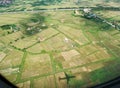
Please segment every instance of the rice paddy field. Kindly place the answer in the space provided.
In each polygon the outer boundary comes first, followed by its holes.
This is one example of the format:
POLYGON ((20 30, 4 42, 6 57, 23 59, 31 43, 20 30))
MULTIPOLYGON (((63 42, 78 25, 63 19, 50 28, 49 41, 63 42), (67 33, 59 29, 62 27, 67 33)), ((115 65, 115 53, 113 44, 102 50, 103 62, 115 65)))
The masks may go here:
MULTIPOLYGON (((116 30, 115 28, 105 29, 101 27, 101 24, 95 22, 89 19, 86 19, 80 15, 76 16, 73 11, 54 11, 44 12, 46 20, 48 28, 44 30, 33 35, 29 36, 24 35, 20 30, 9 33, 7 32, 12 30, 10 29, 2 30, 4 29, 0 28, 0 74, 19 88, 85 88, 97 85, 98 84, 106 82, 116 77, 120 76, 120 31, 116 30), (66 77, 68 74, 69 80, 66 77)), ((15 13, 9 14, 5 13, 0 15, 0 25, 10 24, 14 24, 19 25, 19 21, 29 17, 32 13, 15 13)), ((102 14, 108 19, 113 20, 119 19, 120 17, 119 15, 120 13, 119 11, 113 11, 115 12, 109 11, 97 11, 102 14)))

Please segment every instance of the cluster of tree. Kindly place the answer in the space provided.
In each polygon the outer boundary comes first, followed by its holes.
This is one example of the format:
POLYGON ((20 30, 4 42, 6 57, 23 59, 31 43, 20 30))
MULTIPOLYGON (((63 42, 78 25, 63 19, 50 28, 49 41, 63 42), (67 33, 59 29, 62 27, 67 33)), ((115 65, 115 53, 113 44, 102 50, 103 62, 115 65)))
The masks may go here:
POLYGON ((19 30, 19 28, 14 24, 7 24, 0 26, 0 28, 2 28, 4 30, 9 30, 7 29, 15 30, 19 30))
POLYGON ((33 4, 32 2, 32 6, 33 6, 46 5, 57 4, 55 3, 59 3, 63 0, 39 0, 35 1, 33 4))
POLYGON ((112 2, 110 1, 118 3, 120 2, 120 0, 102 0, 105 2, 112 2))
POLYGON ((41 31, 46 28, 48 27, 44 24, 45 20, 45 17, 39 13, 35 13, 37 14, 33 14, 31 17, 24 20, 20 22, 20 26, 22 30, 21 30, 24 34, 31 35, 35 34, 41 31))
POLYGON ((14 0, 0 0, 0 7, 8 6, 12 4, 14 0))

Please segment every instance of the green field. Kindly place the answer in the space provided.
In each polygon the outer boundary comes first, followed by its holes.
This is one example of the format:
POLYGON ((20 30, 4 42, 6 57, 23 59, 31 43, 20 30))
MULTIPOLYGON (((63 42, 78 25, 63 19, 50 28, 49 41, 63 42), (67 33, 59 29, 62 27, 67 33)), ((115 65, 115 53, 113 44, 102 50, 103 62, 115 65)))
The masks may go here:
MULTIPOLYGON (((44 12, 45 18, 45 23, 48 27, 44 30, 40 31, 37 33, 29 36, 24 34, 21 29, 17 31, 11 32, 11 29, 4 29, 0 28, 0 73, 6 78, 14 84, 20 88, 68 88, 68 86, 71 88, 84 88, 108 81, 120 75, 120 57, 120 32, 113 28, 108 29, 104 29, 100 24, 88 19, 86 19, 81 16, 75 16, 73 11, 50 11, 48 12, 44 12), (70 80, 64 79, 59 78, 65 78, 65 74, 71 76, 75 76, 74 78, 70 78, 70 80)), ((25 20, 35 13, 15 13, 9 14, 5 14, 0 14, 0 19, 2 19, 0 22, 0 26, 8 24, 14 24, 19 26, 20 22, 25 20)), ((112 13, 112 11, 100 11, 96 11, 96 13, 101 13, 106 19, 113 20, 120 19, 119 16, 120 12, 116 11, 112 13)))

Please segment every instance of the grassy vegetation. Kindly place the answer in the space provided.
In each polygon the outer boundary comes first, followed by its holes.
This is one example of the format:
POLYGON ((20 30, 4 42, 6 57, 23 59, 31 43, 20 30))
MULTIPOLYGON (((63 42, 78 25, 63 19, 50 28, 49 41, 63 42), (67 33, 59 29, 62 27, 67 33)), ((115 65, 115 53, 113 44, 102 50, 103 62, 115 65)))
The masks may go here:
POLYGON ((116 66, 118 66, 120 61, 118 60, 117 59, 118 62, 115 61, 117 60, 113 60, 113 61, 108 62, 110 61, 106 62, 105 67, 98 69, 90 73, 91 75, 92 82, 93 81, 99 81, 99 83, 103 83, 116 77, 118 77, 115 75, 119 74, 118 70, 120 69, 116 66), (112 63, 116 63, 117 64, 115 64, 112 63), (112 65, 110 64, 114 64, 113 65, 112 65), (111 70, 112 69, 114 70, 111 70), (112 74, 111 75, 111 73, 112 73, 112 74), (111 77, 110 78, 110 76, 111 76, 111 77))

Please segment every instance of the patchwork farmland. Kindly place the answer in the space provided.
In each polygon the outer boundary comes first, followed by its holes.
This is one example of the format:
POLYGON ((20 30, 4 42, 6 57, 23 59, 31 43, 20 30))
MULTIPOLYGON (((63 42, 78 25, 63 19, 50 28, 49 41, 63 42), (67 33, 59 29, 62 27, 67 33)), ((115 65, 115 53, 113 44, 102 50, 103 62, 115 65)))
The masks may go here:
MULTIPOLYGON (((20 88, 84 88, 96 85, 105 82, 114 78, 120 75, 120 71, 119 73, 120 67, 120 32, 112 28, 107 30, 103 28, 102 29, 100 24, 84 18, 80 16, 73 15, 73 11, 53 11, 49 12, 45 12, 46 18, 46 23, 48 26, 48 28, 33 35, 27 36, 20 30, 12 32, 11 33, 11 29, 4 30, 0 27, 0 74, 2 75, 11 82, 15 85, 20 88), (67 80, 66 74, 69 78, 67 80)), ((0 22, 0 26, 8 24, 14 24, 19 25, 19 21, 29 17, 33 13, 27 14, 29 13, 21 13, 7 14, 6 12, 5 16, 1 13, 0 19, 4 20, 0 22), (13 19, 13 16, 15 16, 17 20, 13 19)), ((116 19, 120 13, 119 11, 115 11, 112 15, 110 10, 109 12, 108 10, 109 18, 116 19)), ((104 14, 105 12, 100 11, 104 14)), ((102 16, 106 17, 106 15, 102 16)))

